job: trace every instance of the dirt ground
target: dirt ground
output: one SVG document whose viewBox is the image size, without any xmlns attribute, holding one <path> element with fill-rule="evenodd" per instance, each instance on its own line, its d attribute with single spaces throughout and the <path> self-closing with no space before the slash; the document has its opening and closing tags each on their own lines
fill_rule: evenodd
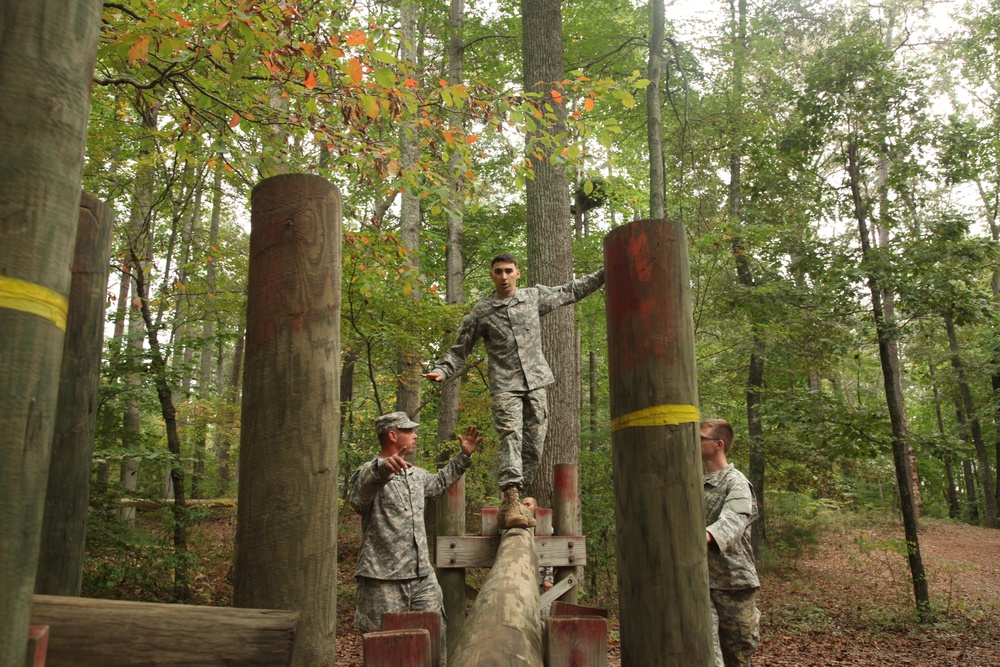
<svg viewBox="0 0 1000 667">
<path fill-rule="evenodd" d="M 757 601 L 762 613 L 760 650 L 752 663 L 757 667 L 794 667 L 821 666 L 890 667 L 900 665 L 927 667 L 1000 667 L 1000 531 L 930 520 L 922 522 L 920 544 L 935 613 L 934 621 L 924 625 L 916 624 L 912 591 L 901 530 L 876 526 L 827 533 L 819 544 L 795 558 L 780 558 L 778 565 L 761 571 L 762 588 Z M 362 663 L 361 639 L 353 625 L 353 567 L 357 544 L 350 536 L 339 545 L 341 568 L 338 593 L 338 666 L 360 667 Z M 617 619 L 611 619 L 608 665 L 621 667 Z"/>
</svg>

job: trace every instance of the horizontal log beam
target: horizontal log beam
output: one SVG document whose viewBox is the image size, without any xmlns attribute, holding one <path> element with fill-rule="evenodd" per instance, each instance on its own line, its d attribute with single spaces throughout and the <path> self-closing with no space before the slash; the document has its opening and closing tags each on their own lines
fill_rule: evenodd
<svg viewBox="0 0 1000 667">
<path fill-rule="evenodd" d="M 437 541 L 437 556 L 435 566 L 439 568 L 488 568 L 493 567 L 501 536 L 481 536 L 465 535 L 463 536 L 438 536 Z M 585 538 L 581 536 L 534 536 L 536 557 L 539 566 L 586 566 L 586 551 Z"/>
<path fill-rule="evenodd" d="M 538 565 L 531 533 L 526 529 L 514 528 L 506 531 L 501 539 L 495 563 L 474 603 L 449 659 L 450 667 L 482 667 L 486 665 L 518 665 L 524 667 L 543 667 L 541 622 L 539 614 Z"/>
<path fill-rule="evenodd" d="M 121 498 L 118 503 L 123 506 L 132 507 L 145 510 L 153 510 L 162 508 L 176 503 L 174 498 L 165 499 Z M 236 499 L 187 499 L 185 505 L 189 507 L 220 508 L 237 508 L 237 503 Z"/>
<path fill-rule="evenodd" d="M 207 667 L 232 665 L 289 666 L 295 639 L 298 613 L 290 611 L 150 603 L 40 595 L 34 595 L 31 625 L 46 625 L 50 627 L 46 661 L 47 667 L 113 667 L 139 665 L 156 665 L 160 667 L 181 667 L 195 664 Z"/>
</svg>

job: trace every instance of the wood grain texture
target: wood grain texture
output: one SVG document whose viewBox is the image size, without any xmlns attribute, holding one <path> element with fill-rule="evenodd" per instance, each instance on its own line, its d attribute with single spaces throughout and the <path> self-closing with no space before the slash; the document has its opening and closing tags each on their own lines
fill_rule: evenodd
<svg viewBox="0 0 1000 667">
<path fill-rule="evenodd" d="M 431 646 L 430 635 L 426 629 L 400 631 L 383 631 L 363 634 L 363 667 L 432 667 Z"/>
<path fill-rule="evenodd" d="M 112 209 L 95 197 L 84 192 L 80 203 L 58 398 L 35 588 L 36 593 L 75 596 L 80 594 L 85 550 L 85 532 L 98 404 L 102 347 L 104 340 L 105 306 L 114 215 Z"/>
<path fill-rule="evenodd" d="M 386 632 L 425 629 L 429 635 L 431 656 L 430 657 L 430 664 L 437 667 L 440 663 L 440 640 L 442 631 L 441 618 L 437 612 L 431 611 L 422 611 L 418 612 L 391 612 L 383 613 L 381 621 L 381 630 Z"/>
<path fill-rule="evenodd" d="M 339 431 L 341 231 L 340 193 L 334 185 L 316 175 L 288 174 L 263 180 L 253 191 L 238 497 L 234 603 L 241 607 L 293 609 L 301 613 L 295 664 L 311 667 L 335 665 L 337 495 Z"/>
<path fill-rule="evenodd" d="M 606 667 L 608 663 L 607 656 L 607 642 L 608 628 L 606 619 L 596 616 L 575 617 L 571 616 L 548 617 L 546 624 L 547 639 L 546 644 L 546 667 Z"/>
<path fill-rule="evenodd" d="M 512 666 L 543 667 L 541 627 L 539 613 L 538 566 L 531 534 L 527 529 L 509 529 L 503 535 L 495 564 L 474 603 L 466 622 L 464 631 L 457 640 L 449 661 L 450 667 L 471 667 Z"/>
<path fill-rule="evenodd" d="M 575 535 L 582 532 L 582 523 L 581 506 L 579 498 L 579 473 L 577 464 L 561 463 L 555 465 L 553 472 L 553 487 L 552 527 L 554 535 Z M 553 581 L 559 582 L 574 576 L 577 581 L 581 580 L 583 572 L 579 562 L 559 563 Z M 558 599 L 575 604 L 578 600 L 578 586 L 573 586 Z M 540 564 L 548 566 L 555 563 L 542 560 L 540 556 Z"/>
<path fill-rule="evenodd" d="M 41 595 L 35 595 L 30 623 L 50 626 L 46 667 L 127 667 L 136 666 L 177 667 L 229 665 L 282 666 L 290 664 L 298 615 L 290 611 L 173 605 Z"/>
<path fill-rule="evenodd" d="M 437 568 L 446 568 L 495 567 L 496 559 L 501 541 L 501 536 L 488 537 L 467 535 L 463 536 L 438 536 L 437 541 Z M 533 538 L 536 557 L 540 566 L 573 566 L 586 564 L 586 542 L 584 536 L 538 536 Z"/>
<path fill-rule="evenodd" d="M 446 640 L 449 651 L 453 648 L 456 637 L 461 634 L 465 619 L 465 598 L 466 574 L 464 568 L 450 568 L 437 570 L 437 577 L 442 590 L 444 611 L 447 619 Z M 465 504 L 466 500 L 465 483 L 465 474 L 450 489 L 443 499 L 438 500 L 439 533 L 443 536 L 459 536 L 464 534 L 466 529 Z"/>
<path fill-rule="evenodd" d="M 712 664 L 711 634 L 698 423 L 693 421 L 676 425 L 627 427 L 612 431 L 612 453 L 617 527 L 616 531 L 622 651 L 622 664 L 647 666 L 706 667 Z M 606 284 L 611 418 L 615 419 L 639 410 L 664 405 L 698 405 L 686 237 L 683 225 L 672 220 L 636 221 L 613 230 L 605 239 Z"/>
<path fill-rule="evenodd" d="M 96 0 L 8 0 L 0 4 L 0 96 L 0 277 L 38 286 L 61 300 L 69 295 L 74 241 L 77 226 L 92 77 L 103 5 Z M 0 307 L 0 505 L 0 665 L 23 665 L 25 655 L 58 394 L 65 331 L 54 320 L 16 307 Z M 38 304 L 31 298 L 21 303 Z"/>
</svg>

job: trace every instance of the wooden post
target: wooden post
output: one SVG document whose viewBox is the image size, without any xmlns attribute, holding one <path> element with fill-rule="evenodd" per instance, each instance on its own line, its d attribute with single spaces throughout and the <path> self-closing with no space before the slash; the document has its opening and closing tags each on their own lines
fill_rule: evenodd
<svg viewBox="0 0 1000 667">
<path fill-rule="evenodd" d="M 114 211 L 96 198 L 84 192 L 80 201 L 64 349 L 62 359 L 56 419 L 48 479 L 35 591 L 42 594 L 78 596 L 81 590 L 85 547 L 84 543 L 94 440 L 96 425 L 102 347 L 104 340 L 104 318 Z"/>
<path fill-rule="evenodd" d="M 94 0 L 67 3 L 61 0 L 8 0 L 0 3 L 0 76 L 3 100 L 0 110 L 0 412 L 0 666 L 23 665 L 28 640 L 31 599 L 34 590 L 52 439 L 54 430 L 74 243 L 76 234 L 94 62 L 103 4 Z"/>
<path fill-rule="evenodd" d="M 59 596 L 35 595 L 30 623 L 50 626 L 46 666 L 51 667 L 114 667 L 135 665 L 223 667 L 227 665 L 282 666 L 290 664 L 295 638 L 297 614 L 289 611 L 249 609 L 135 602 Z"/>
<path fill-rule="evenodd" d="M 578 468 L 576 464 L 567 463 L 555 464 L 553 473 L 554 489 L 552 520 L 554 535 L 582 535 L 582 529 L 579 525 L 580 509 L 578 486 Z M 579 581 L 582 574 L 582 569 L 575 566 L 556 568 L 555 581 L 558 582 L 575 575 Z M 578 587 L 574 586 L 558 599 L 575 604 L 578 600 Z"/>
<path fill-rule="evenodd" d="M 46 663 L 47 650 L 49 635 L 49 626 L 45 625 L 31 625 L 29 628 L 28 649 L 26 658 L 24 663 L 25 667 L 45 667 Z"/>
<path fill-rule="evenodd" d="M 598 616 L 575 617 L 571 616 L 552 616 L 547 619 L 546 667 L 607 667 L 607 620 Z"/>
<path fill-rule="evenodd" d="M 440 644 L 443 630 L 441 617 L 437 612 L 431 611 L 412 612 L 384 612 L 381 619 L 381 631 L 392 632 L 423 629 L 428 632 L 430 641 L 430 664 L 434 667 L 441 665 L 441 657 Z"/>
<path fill-rule="evenodd" d="M 515 528 L 506 530 L 502 537 L 494 565 L 467 618 L 464 630 L 457 640 L 449 661 L 450 667 L 480 667 L 484 665 L 522 665 L 526 667 L 543 667 L 542 642 L 538 602 L 539 596 L 537 580 L 538 569 L 533 537 L 528 529 Z"/>
<path fill-rule="evenodd" d="M 442 589 L 445 614 L 447 618 L 446 640 L 449 653 L 454 645 L 455 639 L 461 632 L 465 619 L 465 597 L 466 573 L 464 568 L 445 568 L 437 570 L 437 578 Z M 459 536 L 465 534 L 466 526 L 465 503 L 465 474 L 449 489 L 446 495 L 438 500 L 439 519 L 438 523 L 441 534 L 447 536 Z"/>
<path fill-rule="evenodd" d="M 540 507 L 536 509 L 536 518 L 537 524 L 535 531 L 535 536 L 549 536 L 553 535 L 553 509 Z"/>
<path fill-rule="evenodd" d="M 499 507 L 495 506 L 484 506 L 481 511 L 481 537 L 499 535 L 498 520 Z"/>
<path fill-rule="evenodd" d="M 341 215 L 339 190 L 316 175 L 286 174 L 264 180 L 252 192 L 251 234 L 236 542 L 234 604 L 240 607 L 293 609 L 301 613 L 294 664 L 315 667 L 335 664 L 337 495 L 339 428 L 339 327 L 341 286 Z"/>
<path fill-rule="evenodd" d="M 386 631 L 367 633 L 363 635 L 363 667 L 432 667 L 431 656 L 431 638 L 426 628 L 402 631 Z"/>
<path fill-rule="evenodd" d="M 622 664 L 705 667 L 713 663 L 699 438 L 699 415 L 694 350 L 694 339 L 685 230 L 679 221 L 637 221 L 615 229 L 605 239 L 606 292 L 613 461 L 615 492 Z"/>
</svg>

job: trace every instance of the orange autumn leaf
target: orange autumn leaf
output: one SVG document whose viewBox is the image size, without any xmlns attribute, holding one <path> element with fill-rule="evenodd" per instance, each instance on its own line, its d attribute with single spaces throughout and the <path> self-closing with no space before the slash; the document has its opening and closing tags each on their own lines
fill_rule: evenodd
<svg viewBox="0 0 1000 667">
<path fill-rule="evenodd" d="M 593 98 L 588 97 L 585 101 L 584 106 L 587 111 L 593 110 L 594 106 L 594 102 Z"/>
<path fill-rule="evenodd" d="M 234 113 L 230 121 L 229 126 L 232 128 L 236 128 L 239 124 L 241 120 L 241 117 L 239 113 Z"/>
<path fill-rule="evenodd" d="M 560 93 L 556 90 L 552 89 L 551 92 L 552 98 L 554 102 L 558 104 L 562 104 L 562 97 Z"/>
<path fill-rule="evenodd" d="M 148 54 L 150 43 L 150 36 L 144 35 L 138 38 L 130 47 L 128 53 L 128 58 L 131 65 L 139 61 L 145 59 Z"/>
<path fill-rule="evenodd" d="M 350 33 L 347 38 L 346 44 L 350 46 L 355 46 L 363 44 L 366 40 L 367 37 L 365 32 L 359 30 L 355 30 Z"/>
<path fill-rule="evenodd" d="M 418 85 L 417 81 L 412 78 L 407 78 L 404 82 L 403 86 L 408 87 L 417 87 Z"/>
<path fill-rule="evenodd" d="M 183 16 L 176 12 L 171 12 L 169 15 L 174 18 L 181 27 L 187 28 L 194 27 L 194 24 L 186 20 Z"/>
<path fill-rule="evenodd" d="M 348 74 L 355 84 L 360 84 L 363 76 L 362 66 L 360 62 L 357 58 L 351 58 L 348 63 Z"/>
<path fill-rule="evenodd" d="M 313 90 L 317 84 L 317 79 L 314 71 L 310 71 L 307 76 L 304 82 L 305 87 L 309 90 Z"/>
<path fill-rule="evenodd" d="M 474 134 L 468 134 L 466 140 L 468 144 L 470 144 L 475 143 L 478 137 Z"/>
</svg>

